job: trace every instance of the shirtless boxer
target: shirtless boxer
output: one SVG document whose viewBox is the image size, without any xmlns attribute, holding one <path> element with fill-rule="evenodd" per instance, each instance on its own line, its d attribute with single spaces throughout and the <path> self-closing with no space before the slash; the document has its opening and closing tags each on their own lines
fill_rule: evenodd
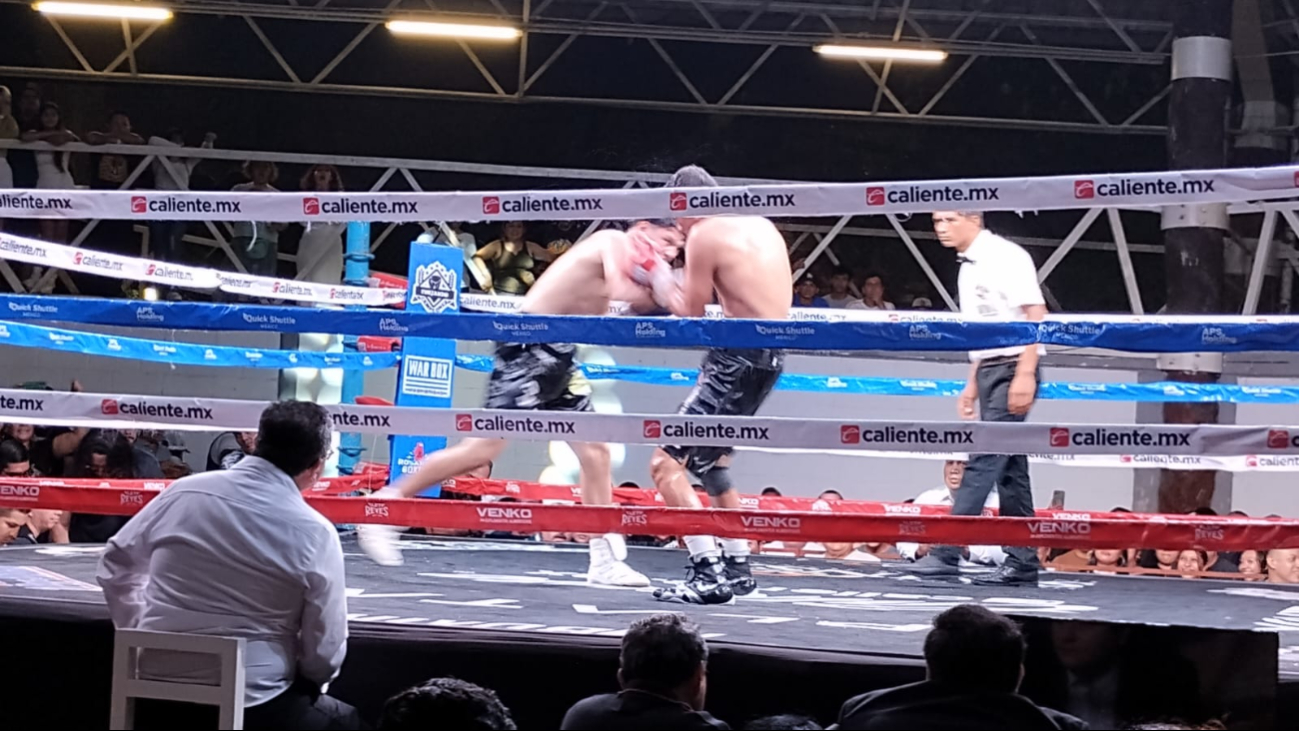
<svg viewBox="0 0 1299 731">
<path fill-rule="evenodd" d="M 632 280 L 632 251 L 672 260 L 683 242 L 683 235 L 672 221 L 639 221 L 625 232 L 606 229 L 591 235 L 554 262 L 536 282 L 522 301 L 521 312 L 528 314 L 606 316 L 611 299 L 630 303 L 634 311 L 649 311 L 657 308 L 650 292 Z M 590 394 L 572 386 L 576 345 L 555 343 L 535 344 L 499 343 L 484 408 L 493 409 L 591 411 Z M 492 438 L 469 438 L 427 457 L 415 472 L 376 493 L 377 498 L 411 497 L 436 484 L 498 458 L 506 442 Z M 648 587 L 649 579 L 626 565 L 626 541 L 621 534 L 612 533 L 590 539 L 589 584 Z M 602 443 L 569 443 L 581 464 L 580 487 L 583 505 L 612 505 L 612 474 L 609 447 Z M 399 566 L 398 527 L 362 524 L 358 532 L 360 546 L 376 563 Z"/>
<path fill-rule="evenodd" d="M 686 236 L 684 278 L 679 288 L 671 285 L 671 272 L 646 257 L 648 273 L 637 273 L 637 279 L 651 285 L 657 300 L 676 316 L 702 317 L 715 292 L 725 317 L 776 320 L 787 319 L 791 305 L 792 277 L 786 243 L 780 231 L 766 218 L 749 216 L 677 219 Z M 783 369 L 783 351 L 771 349 L 738 350 L 713 348 L 704 355 L 696 385 L 677 413 L 716 416 L 753 416 L 774 387 Z M 748 562 L 748 540 L 724 538 L 719 540 L 711 536 L 686 536 L 685 541 L 693 562 L 689 578 L 677 588 L 655 592 L 656 599 L 701 604 L 725 603 L 757 589 Z M 741 501 L 727 471 L 734 448 L 705 446 L 681 447 L 665 446 L 654 451 L 650 474 L 668 506 L 701 508 L 701 503 L 688 481 L 687 471 L 697 475 L 717 508 L 739 509 Z M 676 172 L 669 186 L 680 188 L 717 186 L 716 181 L 704 169 L 691 165 Z"/>
</svg>

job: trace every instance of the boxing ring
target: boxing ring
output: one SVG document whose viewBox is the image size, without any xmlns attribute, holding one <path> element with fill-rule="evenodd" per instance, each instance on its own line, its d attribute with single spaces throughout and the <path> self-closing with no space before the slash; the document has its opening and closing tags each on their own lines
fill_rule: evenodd
<svg viewBox="0 0 1299 731">
<path fill-rule="evenodd" d="M 920 646 L 934 614 L 970 601 L 1019 617 L 1181 625 L 1213 631 L 1250 631 L 1281 680 L 1281 709 L 1299 695 L 1299 586 L 1057 572 L 1044 575 L 1039 588 L 992 589 L 907 575 L 894 565 L 766 555 L 753 557 L 761 591 L 732 605 L 702 607 L 654 603 L 649 592 L 679 580 L 685 554 L 668 549 L 633 548 L 630 563 L 655 582 L 649 589 L 591 588 L 584 581 L 586 550 L 542 542 L 429 537 L 403 540 L 404 567 L 381 568 L 366 561 L 346 538 L 352 650 L 334 693 L 367 709 L 375 706 L 373 678 L 407 684 L 440 672 L 488 683 L 508 697 L 516 685 L 563 706 L 612 679 L 619 632 L 636 617 L 671 609 L 695 616 L 716 649 L 710 693 L 719 715 L 789 689 L 779 678 L 796 668 L 819 715 L 851 693 L 920 678 Z M 13 261 L 104 276 L 311 304 L 318 307 L 110 301 L 67 297 L 0 296 L 0 343 L 142 360 L 230 367 L 384 369 L 400 363 L 398 352 L 332 354 L 180 344 L 97 333 L 101 327 L 338 334 L 378 339 L 432 337 L 464 341 L 575 342 L 602 346 L 775 348 L 826 355 L 854 352 L 938 353 L 1029 344 L 1143 353 L 1298 352 L 1299 316 L 1173 317 L 1057 315 L 1042 323 L 965 321 L 946 313 L 799 311 L 791 321 L 518 315 L 509 299 L 481 298 L 474 313 L 416 313 L 391 309 L 405 294 L 380 288 L 332 287 L 152 262 L 0 234 L 0 256 Z M 1237 203 L 1267 207 L 1297 195 L 1299 167 L 1107 176 L 871 184 L 757 186 L 684 191 L 634 190 L 401 194 L 285 194 L 22 191 L 0 195 L 0 217 L 327 221 L 627 218 L 748 213 L 782 216 L 923 212 L 945 204 L 994 210 L 1071 208 L 1089 204 L 1144 206 Z M 348 494 L 383 485 L 384 473 L 327 479 L 307 499 L 336 524 L 398 524 L 461 531 L 675 536 L 702 533 L 769 541 L 1001 544 L 1067 548 L 1189 548 L 1217 551 L 1299 547 L 1299 520 L 1040 510 L 1035 518 L 954 517 L 933 506 L 747 496 L 740 511 L 666 509 L 653 491 L 618 491 L 616 506 L 577 506 L 574 488 L 509 480 L 459 480 L 445 487 L 466 500 L 382 500 Z M 1045 461 L 1190 469 L 1299 471 L 1299 420 L 1254 426 L 979 422 L 524 412 L 328 405 L 338 431 L 384 436 L 417 433 L 540 441 L 604 441 L 628 444 L 718 444 L 795 454 L 838 453 L 945 457 L 964 452 L 1030 453 Z M 88 658 L 105 656 L 111 637 L 93 575 L 97 549 L 85 545 L 0 550 L 0 617 L 40 666 L 39 642 L 53 636 L 81 638 Z M 129 393 L 61 393 L 0 389 L 0 422 L 213 431 L 254 429 L 265 402 Z M 166 486 L 162 482 L 0 479 L 0 504 L 104 514 L 134 514 Z M 1043 388 L 1044 398 L 1297 403 L 1299 388 L 1277 387 L 1057 384 Z M 954 384 L 929 380 L 821 378 L 823 387 L 848 392 L 946 396 Z M 607 370 L 585 363 L 588 378 L 683 380 L 668 370 Z M 38 680 L 7 669 L 2 681 L 28 698 L 52 697 Z M 581 683 L 526 669 L 535 660 L 574 668 Z M 819 386 L 788 373 L 782 388 L 812 390 Z M 90 687 L 107 681 L 90 670 L 80 680 Z M 65 709 L 101 720 L 98 709 Z M 470 356 L 460 367 L 484 368 Z"/>
</svg>

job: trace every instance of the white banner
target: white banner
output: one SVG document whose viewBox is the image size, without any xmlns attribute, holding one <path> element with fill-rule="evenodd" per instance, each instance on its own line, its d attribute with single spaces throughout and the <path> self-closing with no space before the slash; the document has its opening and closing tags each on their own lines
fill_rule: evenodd
<svg viewBox="0 0 1299 731">
<path fill-rule="evenodd" d="M 879 452 L 1044 454 L 1059 455 L 1287 456 L 1299 454 L 1299 427 L 1227 426 L 1127 425 L 877 421 L 846 422 L 842 420 L 678 415 L 653 415 L 348 406 L 327 406 L 339 431 L 379 434 L 418 434 L 515 439 L 530 441 L 582 441 L 645 444 L 700 445 Z M 0 421 L 64 426 L 125 426 L 195 430 L 255 429 L 266 402 L 118 394 L 94 394 L 0 389 Z"/>
<path fill-rule="evenodd" d="M 830 184 L 826 183 L 777 184 L 699 189 L 588 189 L 584 190 L 414 193 L 290 193 L 147 191 L 0 190 L 0 218 L 345 222 L 359 220 L 381 222 L 626 219 L 739 214 L 778 216 L 808 216 L 924 213 L 944 209 L 1003 210 L 1022 211 L 1254 201 L 1295 197 L 1299 190 L 1299 165 L 1268 168 L 988 179 Z"/>
<path fill-rule="evenodd" d="M 130 281 L 145 281 L 191 289 L 219 289 L 226 292 L 259 298 L 339 305 L 384 306 L 404 302 L 406 297 L 405 290 L 335 285 L 248 275 L 203 268 L 177 265 L 140 258 L 96 251 L 0 233 L 0 258 L 59 269 Z"/>
<path fill-rule="evenodd" d="M 1108 455 L 1059 454 L 1028 454 L 1031 464 L 1047 464 L 1068 467 L 1089 467 L 1141 469 L 1202 470 L 1238 472 L 1299 472 L 1299 455 L 1260 455 L 1220 456 L 1135 454 Z M 969 454 L 953 452 L 931 452 L 927 453 L 878 451 L 796 449 L 780 448 L 740 447 L 740 451 L 794 454 L 824 455 L 828 454 L 858 457 L 901 459 L 920 459 L 936 461 L 951 460 L 967 461 Z"/>
</svg>

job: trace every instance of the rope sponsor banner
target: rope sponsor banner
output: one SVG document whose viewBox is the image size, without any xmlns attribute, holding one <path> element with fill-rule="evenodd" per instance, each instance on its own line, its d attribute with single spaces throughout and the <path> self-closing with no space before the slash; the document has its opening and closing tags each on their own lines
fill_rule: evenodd
<svg viewBox="0 0 1299 731">
<path fill-rule="evenodd" d="M 651 507 L 585 506 L 405 499 L 390 500 L 307 495 L 306 501 L 335 524 L 373 523 L 523 533 L 566 531 L 598 535 L 609 532 L 644 535 L 678 535 L 707 534 L 766 541 L 791 540 L 827 542 L 898 541 L 963 545 L 976 544 L 1024 545 L 1069 548 L 1198 548 L 1220 550 L 1299 547 L 1299 521 L 1239 519 L 1166 520 L 1162 515 L 1146 521 L 1061 513 L 1059 517 L 1014 518 L 973 516 L 877 515 L 817 511 L 789 513 L 766 510 L 721 510 Z M 15 507 L 57 509 L 109 515 L 135 514 L 160 493 L 153 491 L 89 487 L 47 486 L 27 493 L 22 500 L 0 496 Z"/>
<path fill-rule="evenodd" d="M 178 365 L 275 369 L 308 368 L 338 368 L 367 371 L 395 368 L 401 357 L 394 353 L 331 353 L 235 347 L 151 340 L 42 327 L 13 322 L 0 322 L 0 345 L 72 352 L 89 355 Z M 145 304 L 137 312 L 138 317 L 148 317 L 152 309 Z"/>
<path fill-rule="evenodd" d="M 389 289 L 334 285 L 233 273 L 214 269 L 186 266 L 57 244 L 0 232 L 0 258 L 127 281 L 144 281 L 197 290 L 218 289 L 225 292 L 252 297 L 336 305 L 384 306 L 404 301 L 405 292 Z"/>
<path fill-rule="evenodd" d="M 939 321 L 927 322 L 849 321 L 830 322 L 651 317 L 592 317 L 500 314 L 418 314 L 384 310 L 339 311 L 322 309 L 198 303 L 152 303 L 68 297 L 0 295 L 0 319 L 51 321 L 91 324 L 233 331 L 261 331 L 434 338 L 532 343 L 560 342 L 632 347 L 700 347 L 767 348 L 816 351 L 963 351 L 1038 343 L 1140 352 L 1200 352 L 1299 351 L 1299 328 L 1290 322 L 1224 322 L 1210 325 L 1185 321 L 1160 323 Z"/>
<path fill-rule="evenodd" d="M 598 189 L 524 191 L 407 193 L 403 192 L 291 193 L 156 191 L 9 190 L 0 192 L 0 218 L 29 218 L 228 221 L 380 222 L 627 219 L 720 215 L 813 216 L 922 213 L 951 208 L 997 211 L 1049 210 L 1105 207 L 1244 202 L 1295 197 L 1299 166 L 1221 170 L 928 181 L 840 183 L 791 183 L 683 189 Z"/>
<path fill-rule="evenodd" d="M 846 450 L 1023 454 L 1027 452 L 1064 455 L 1137 454 L 1233 456 L 1242 454 L 1299 455 L 1299 427 L 1070 424 L 1066 425 L 983 422 L 847 421 L 827 419 L 590 413 L 333 405 L 326 406 L 338 431 L 382 434 L 422 433 L 451 436 L 497 438 L 530 441 L 569 441 Z M 254 429 L 267 402 L 122 394 L 74 393 L 0 389 L 0 420 L 41 425 L 104 426 L 197 430 Z"/>
</svg>

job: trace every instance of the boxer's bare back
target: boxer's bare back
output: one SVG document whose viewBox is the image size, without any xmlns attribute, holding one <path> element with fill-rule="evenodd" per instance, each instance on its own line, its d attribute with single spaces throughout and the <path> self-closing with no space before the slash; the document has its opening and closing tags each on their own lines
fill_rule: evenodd
<svg viewBox="0 0 1299 731">
<path fill-rule="evenodd" d="M 785 240 L 779 230 L 767 219 L 755 215 L 681 220 L 687 232 L 685 275 L 679 297 L 669 304 L 672 312 L 680 316 L 701 317 L 715 292 L 726 318 L 787 320 L 792 301 L 792 275 Z"/>
</svg>

